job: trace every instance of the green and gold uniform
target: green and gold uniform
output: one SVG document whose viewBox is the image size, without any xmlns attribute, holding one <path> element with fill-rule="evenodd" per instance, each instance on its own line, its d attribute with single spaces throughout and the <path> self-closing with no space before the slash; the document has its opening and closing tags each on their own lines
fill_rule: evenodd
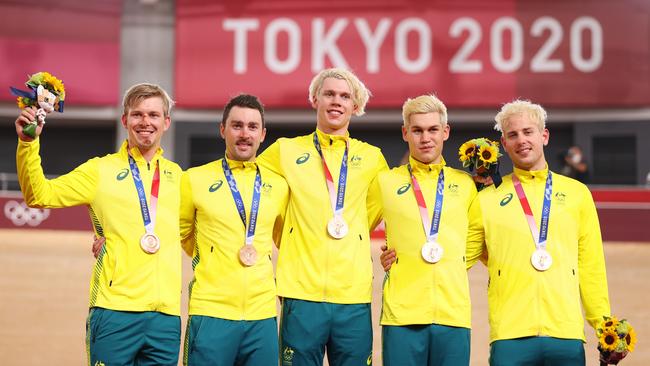
<svg viewBox="0 0 650 366">
<path fill-rule="evenodd" d="M 586 319 L 594 328 L 604 316 L 610 316 L 610 311 L 605 264 L 599 222 L 593 199 L 585 184 L 553 172 L 548 238 L 546 249 L 552 257 L 552 265 L 547 271 L 538 271 L 531 265 L 531 256 L 536 249 L 534 241 L 512 181 L 512 174 L 505 177 L 499 188 L 489 187 L 480 192 L 473 204 L 470 213 L 471 220 L 468 241 L 468 259 L 471 263 L 483 255 L 487 255 L 487 265 L 490 279 L 488 291 L 490 338 L 494 350 L 495 342 L 530 337 L 550 337 L 569 340 L 585 340 L 582 306 Z M 548 173 L 548 169 L 537 171 L 527 171 L 515 168 L 514 172 L 520 180 L 535 219 L 539 224 Z"/>
<path fill-rule="evenodd" d="M 371 190 L 380 191 L 383 217 L 386 225 L 387 248 L 395 249 L 398 259 L 387 274 L 384 283 L 381 322 L 383 329 L 383 357 L 385 365 L 460 365 L 469 363 L 469 341 L 471 322 L 471 307 L 467 274 L 466 247 L 469 208 L 477 193 L 474 182 L 467 173 L 448 167 L 444 160 L 438 164 L 425 164 L 410 157 L 408 164 L 380 173 Z M 436 189 L 441 169 L 444 169 L 444 188 L 437 241 L 445 252 L 439 262 L 429 263 L 423 259 L 421 251 L 429 233 L 425 231 L 408 167 L 409 165 L 417 180 L 426 203 L 430 226 L 436 199 Z"/>
<path fill-rule="evenodd" d="M 281 354 L 283 362 L 301 364 L 321 364 L 325 346 L 329 349 L 328 359 L 336 364 L 339 358 L 366 362 L 372 348 L 372 333 L 370 315 L 372 268 L 368 221 L 373 222 L 379 213 L 367 210 L 368 200 L 380 199 L 368 195 L 369 186 L 379 171 L 387 169 L 387 164 L 379 149 L 348 136 L 328 135 L 316 129 L 317 137 L 334 182 L 338 182 L 343 154 L 349 141 L 347 176 L 343 216 L 350 230 L 344 238 L 336 240 L 327 234 L 328 221 L 334 216 L 320 156 L 314 145 L 313 134 L 292 138 L 280 138 L 258 157 L 259 164 L 269 168 L 285 178 L 291 191 L 282 237 L 277 268 L 278 295 L 293 302 L 289 308 L 284 302 L 281 329 Z M 306 307 L 318 307 L 327 319 L 316 319 L 308 314 L 317 311 Z M 337 316 L 347 319 L 338 324 Z M 353 315 L 343 313 L 349 308 Z M 378 206 L 370 202 L 369 207 Z"/>
<path fill-rule="evenodd" d="M 154 254 L 146 254 L 140 246 L 140 238 L 146 232 L 136 189 L 129 167 L 126 140 L 117 153 L 91 159 L 70 172 L 55 179 L 48 180 L 44 176 L 39 155 L 40 143 L 38 138 L 32 142 L 18 141 L 16 157 L 19 180 L 25 200 L 30 207 L 55 208 L 88 205 L 96 236 L 106 237 L 106 243 L 98 256 L 90 283 L 90 297 L 87 341 L 91 363 L 98 361 L 110 364 L 112 360 L 131 359 L 141 356 L 148 348 L 152 354 L 162 347 L 169 356 L 144 356 L 143 360 L 149 358 L 160 364 L 176 364 L 172 357 L 178 357 L 180 333 L 181 251 L 178 223 L 179 217 L 181 170 L 178 165 L 162 157 L 162 149 L 158 150 L 150 163 L 144 159 L 137 148 L 131 148 L 130 152 L 137 164 L 148 200 L 155 168 L 159 163 L 160 187 L 155 227 L 155 232 L 160 239 L 160 249 Z M 99 321 L 108 319 L 109 315 L 98 316 L 94 309 L 104 309 L 99 312 L 142 312 L 142 319 L 151 319 L 152 328 L 135 334 L 138 339 L 131 338 L 120 342 L 108 335 L 113 334 L 125 335 L 121 326 L 116 324 L 123 320 L 115 320 L 115 329 Z M 151 344 L 161 332 L 159 345 Z M 121 318 L 118 314 L 109 314 L 113 318 Z M 154 324 L 170 324 L 161 328 Z M 159 320 L 171 315 L 171 320 Z"/>
<path fill-rule="evenodd" d="M 190 283 L 189 319 L 185 345 L 185 364 L 223 364 L 268 365 L 278 361 L 278 345 L 276 315 L 276 291 L 271 257 L 274 241 L 279 241 L 285 212 L 289 196 L 288 186 L 283 178 L 264 168 L 260 168 L 261 184 L 259 208 L 253 245 L 259 257 L 253 266 L 246 266 L 240 262 L 239 251 L 245 243 L 246 228 L 241 220 L 222 167 L 222 159 L 189 170 L 184 174 L 182 182 L 181 234 L 184 248 L 193 258 L 194 279 Z M 244 162 L 227 159 L 246 211 L 246 223 L 250 222 L 251 204 L 257 169 L 256 162 Z"/>
</svg>

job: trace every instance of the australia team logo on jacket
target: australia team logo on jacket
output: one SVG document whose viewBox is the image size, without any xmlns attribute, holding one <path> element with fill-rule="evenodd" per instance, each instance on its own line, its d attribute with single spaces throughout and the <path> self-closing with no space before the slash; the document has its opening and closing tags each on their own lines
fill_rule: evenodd
<svg viewBox="0 0 650 366">
<path fill-rule="evenodd" d="M 262 193 L 266 194 L 270 194 L 272 190 L 272 186 L 270 183 L 264 182 L 263 182 L 261 187 Z"/>
<path fill-rule="evenodd" d="M 352 155 L 350 159 L 350 167 L 354 168 L 358 168 L 361 167 L 362 159 L 362 157 L 358 155 L 354 154 L 356 155 Z"/>
</svg>

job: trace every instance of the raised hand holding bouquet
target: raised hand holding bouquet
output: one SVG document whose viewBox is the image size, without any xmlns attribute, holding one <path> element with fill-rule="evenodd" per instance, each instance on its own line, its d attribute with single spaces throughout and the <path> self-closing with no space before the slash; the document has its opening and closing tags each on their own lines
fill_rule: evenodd
<svg viewBox="0 0 650 366">
<path fill-rule="evenodd" d="M 476 180 L 476 176 L 484 178 L 490 178 L 497 188 L 500 185 L 502 180 L 499 171 L 499 165 L 498 158 L 502 156 L 499 150 L 499 143 L 485 138 L 476 138 L 463 143 L 459 149 L 459 159 L 462 163 L 464 168 L 468 168 L 469 172 L 475 172 L 475 179 L 478 190 L 482 189 L 486 184 Z"/>
<path fill-rule="evenodd" d="M 36 138 L 36 129 L 38 125 L 45 123 L 45 115 L 54 111 L 63 112 L 63 107 L 65 96 L 65 91 L 63 82 L 47 72 L 40 72 L 31 75 L 25 84 L 30 90 L 24 91 L 10 86 L 11 93 L 18 97 L 17 102 L 19 108 L 24 109 L 28 107 L 35 106 L 39 107 L 36 113 L 37 121 L 33 121 L 23 126 L 23 133 L 32 138 Z"/>
<path fill-rule="evenodd" d="M 617 365 L 619 361 L 626 357 L 628 353 L 633 351 L 636 343 L 636 334 L 634 328 L 624 319 L 619 320 L 615 317 L 610 317 L 604 316 L 600 325 L 596 330 L 597 335 L 599 340 L 598 347 L 600 354 L 600 366 L 613 365 Z"/>
</svg>

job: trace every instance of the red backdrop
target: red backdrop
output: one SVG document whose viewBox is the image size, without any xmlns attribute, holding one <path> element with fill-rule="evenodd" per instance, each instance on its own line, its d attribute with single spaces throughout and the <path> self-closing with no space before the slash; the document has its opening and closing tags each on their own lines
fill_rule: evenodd
<svg viewBox="0 0 650 366">
<path fill-rule="evenodd" d="M 407 97 L 434 90 L 448 105 L 468 107 L 497 106 L 516 97 L 523 97 L 552 106 L 633 106 L 650 104 L 650 37 L 648 27 L 650 3 L 638 0 L 537 2 L 516 0 L 485 3 L 481 1 L 459 2 L 437 0 L 387 1 L 382 0 L 348 3 L 343 7 L 333 6 L 333 0 L 280 0 L 271 2 L 260 0 L 241 1 L 177 0 L 176 63 L 176 98 L 182 107 L 220 107 L 237 92 L 255 93 L 271 107 L 307 107 L 307 86 L 313 74 L 324 67 L 346 66 L 354 70 L 373 92 L 372 107 L 399 107 Z"/>
<path fill-rule="evenodd" d="M 121 1 L 113 0 L 87 3 L 69 0 L 63 0 L 58 2 L 46 2 L 35 4 L 23 3 L 18 1 L 0 5 L 0 71 L 0 100 L 8 101 L 17 99 L 9 91 L 9 85 L 26 90 L 27 75 L 46 70 L 63 81 L 66 89 L 66 103 L 72 105 L 114 105 L 119 101 L 120 59 L 120 35 Z"/>
</svg>

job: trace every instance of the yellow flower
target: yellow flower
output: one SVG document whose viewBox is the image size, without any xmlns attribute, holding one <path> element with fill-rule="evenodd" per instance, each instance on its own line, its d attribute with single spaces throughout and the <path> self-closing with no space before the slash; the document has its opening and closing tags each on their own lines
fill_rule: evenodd
<svg viewBox="0 0 650 366">
<path fill-rule="evenodd" d="M 459 151 L 460 161 L 463 162 L 468 160 L 475 155 L 476 151 L 476 145 L 471 139 L 460 146 Z"/>
<path fill-rule="evenodd" d="M 616 328 L 619 324 L 618 318 L 614 317 L 607 317 L 609 318 L 605 318 L 600 327 L 604 330 L 610 329 L 615 332 Z"/>
<path fill-rule="evenodd" d="M 50 74 L 46 72 L 44 72 L 44 74 L 43 79 L 44 83 L 48 84 L 55 94 L 57 94 L 61 100 L 64 100 L 65 96 L 64 86 L 63 85 L 62 81 L 58 79 Z"/>
<path fill-rule="evenodd" d="M 634 349 L 637 339 L 635 331 L 631 326 L 628 333 L 624 338 L 624 340 L 627 345 L 627 349 L 631 352 L 635 350 Z"/>
<path fill-rule="evenodd" d="M 18 97 L 17 100 L 17 104 L 20 109 L 24 109 L 27 105 L 23 102 L 23 98 L 22 97 Z"/>
<path fill-rule="evenodd" d="M 480 149 L 478 154 L 479 158 L 483 163 L 483 165 L 487 167 L 490 163 L 493 163 L 497 161 L 498 153 L 498 147 L 493 146 L 489 145 L 485 145 L 480 147 Z"/>
<path fill-rule="evenodd" d="M 604 351 L 611 351 L 609 352 L 615 351 L 619 341 L 618 334 L 613 330 L 608 328 L 604 330 L 599 339 L 599 344 L 600 348 Z"/>
</svg>

